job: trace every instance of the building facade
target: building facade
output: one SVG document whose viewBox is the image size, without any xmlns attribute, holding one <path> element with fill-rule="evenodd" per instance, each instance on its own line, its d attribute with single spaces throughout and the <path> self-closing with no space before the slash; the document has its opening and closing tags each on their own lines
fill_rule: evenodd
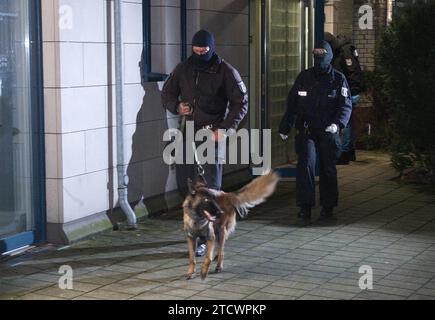
<svg viewBox="0 0 435 320">
<path fill-rule="evenodd" d="M 114 0 L 6 0 L 0 2 L 0 73 L 1 77 L 0 146 L 2 150 L 0 172 L 0 252 L 5 252 L 35 243 L 45 242 L 66 244 L 111 227 L 123 217 L 118 208 L 115 71 Z M 167 113 L 161 106 L 160 95 L 164 79 L 178 63 L 190 55 L 190 39 L 197 30 L 204 28 L 216 34 L 217 53 L 237 68 L 248 88 L 250 96 L 250 112 L 243 124 L 244 128 L 272 128 L 272 155 L 274 167 L 294 159 L 293 145 L 281 141 L 276 133 L 277 124 L 285 109 L 286 96 L 297 74 L 310 65 L 314 22 L 314 1 L 252 0 L 125 0 L 122 1 L 124 141 L 124 152 L 129 180 L 129 201 L 136 210 L 138 217 L 179 206 L 174 170 L 163 162 L 162 153 L 165 146 L 162 137 L 167 129 L 178 125 L 178 116 Z M 243 164 L 225 167 L 225 186 L 237 185 L 252 178 L 250 165 Z"/>
</svg>

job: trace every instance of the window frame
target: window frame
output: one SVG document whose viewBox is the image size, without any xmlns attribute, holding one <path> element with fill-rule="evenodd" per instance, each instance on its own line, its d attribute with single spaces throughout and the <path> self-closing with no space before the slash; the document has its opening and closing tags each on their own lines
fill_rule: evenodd
<svg viewBox="0 0 435 320">
<path fill-rule="evenodd" d="M 140 65 L 141 73 L 141 79 L 142 83 L 147 82 L 155 82 L 164 81 L 168 75 L 166 74 L 152 72 L 152 60 L 151 25 L 151 0 L 143 0 L 142 4 L 143 10 L 143 48 L 142 52 Z M 186 49 L 187 47 L 187 25 L 186 23 L 187 17 L 186 0 L 180 0 L 180 19 L 181 45 L 180 58 L 182 62 L 186 59 L 187 53 Z"/>
</svg>

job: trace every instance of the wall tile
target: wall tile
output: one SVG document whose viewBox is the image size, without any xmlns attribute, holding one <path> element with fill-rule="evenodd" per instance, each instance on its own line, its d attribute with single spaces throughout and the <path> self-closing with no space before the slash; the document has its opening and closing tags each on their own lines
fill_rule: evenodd
<svg viewBox="0 0 435 320">
<path fill-rule="evenodd" d="M 56 179 L 62 177 L 62 158 L 61 149 L 62 147 L 61 142 L 62 136 L 57 134 L 45 134 L 45 144 L 46 176 L 47 178 Z"/>
<path fill-rule="evenodd" d="M 93 173 L 77 176 L 63 180 L 63 193 L 64 221 L 68 222 L 82 218 L 94 214 L 106 211 L 109 207 L 107 183 L 108 181 L 107 171 L 99 171 Z"/>
<path fill-rule="evenodd" d="M 75 133 L 62 134 L 62 164 L 63 170 L 62 177 L 65 178 L 83 174 L 85 173 L 85 132 L 75 132 Z"/>
<path fill-rule="evenodd" d="M 143 34 L 142 29 L 143 31 L 142 12 L 142 6 L 141 2 L 137 3 L 124 2 L 123 7 L 123 39 L 124 43 L 136 43 L 140 44 L 143 43 Z"/>
<path fill-rule="evenodd" d="M 107 124 L 106 87 L 84 87 L 82 88 L 65 88 L 60 90 L 62 114 L 62 131 L 63 133 L 106 127 Z"/>
<path fill-rule="evenodd" d="M 84 63 L 84 85 L 87 86 L 103 85 L 107 85 L 108 81 L 107 71 L 110 66 L 108 66 L 107 61 L 108 49 L 107 44 L 91 43 L 84 43 L 84 53 L 83 57 Z"/>
<path fill-rule="evenodd" d="M 139 66 L 139 62 L 141 58 L 141 55 L 143 47 L 142 44 L 124 44 L 124 83 L 127 84 L 137 83 L 141 83 L 141 79 Z"/>
<path fill-rule="evenodd" d="M 95 172 L 95 171 L 104 170 L 108 169 L 108 154 L 109 150 L 108 131 L 107 127 L 101 129 L 93 130 L 89 130 L 85 132 L 85 146 L 86 168 L 86 173 Z"/>
<path fill-rule="evenodd" d="M 59 31 L 59 41 L 66 41 L 89 42 L 105 42 L 105 23 L 104 0 L 55 0 L 55 8 L 58 8 L 58 15 L 59 21 L 58 25 Z"/>
<path fill-rule="evenodd" d="M 59 46 L 60 75 L 60 81 L 59 85 L 62 87 L 72 87 L 83 86 L 84 82 L 84 66 L 83 47 L 83 43 L 72 43 L 62 42 L 58 44 Z"/>
<path fill-rule="evenodd" d="M 61 191 L 62 185 L 62 180 L 56 179 L 46 179 L 46 190 L 47 212 L 47 223 L 63 223 L 63 208 L 61 204 L 63 200 Z"/>
</svg>

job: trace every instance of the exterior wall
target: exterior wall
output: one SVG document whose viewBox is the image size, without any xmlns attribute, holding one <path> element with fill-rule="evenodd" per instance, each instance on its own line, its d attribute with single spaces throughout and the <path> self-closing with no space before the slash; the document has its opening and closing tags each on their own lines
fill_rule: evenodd
<svg viewBox="0 0 435 320">
<path fill-rule="evenodd" d="M 48 227 L 48 240 L 55 242 L 66 240 L 60 235 L 64 225 L 92 217 L 94 226 L 90 232 L 106 226 L 107 218 L 96 219 L 96 215 L 106 212 L 116 201 L 116 173 L 113 169 L 116 165 L 114 104 L 113 23 L 113 1 L 97 0 L 43 0 L 44 95 L 45 99 L 47 209 Z M 129 18 L 123 19 L 125 63 L 125 108 L 127 109 L 126 130 L 131 132 L 135 123 L 135 116 L 141 104 L 143 94 L 137 65 L 142 47 L 142 8 L 140 0 L 130 0 L 123 3 L 124 16 Z M 126 135 L 126 145 L 131 145 L 131 136 Z"/>
<path fill-rule="evenodd" d="M 360 57 L 360 62 L 365 69 L 370 70 L 374 69 L 374 58 L 376 41 L 380 35 L 387 22 L 387 0 L 330 0 L 325 5 L 325 16 L 326 14 L 325 30 L 335 35 L 344 34 L 352 39 L 358 50 Z M 359 24 L 360 17 L 362 16 L 359 12 L 360 7 L 364 5 L 370 5 L 373 10 L 373 29 L 368 29 L 364 30 L 360 29 Z"/>
<path fill-rule="evenodd" d="M 335 35 L 341 34 L 347 36 L 352 37 L 353 31 L 353 4 L 354 0 L 331 0 L 325 3 L 325 31 L 329 32 Z"/>
<path fill-rule="evenodd" d="M 360 57 L 360 62 L 364 69 L 369 70 L 374 70 L 374 61 L 376 42 L 381 34 L 381 33 L 387 22 L 387 0 L 354 0 L 354 28 L 353 39 L 356 47 L 357 47 Z M 361 6 L 369 4 L 373 9 L 373 29 L 363 30 L 359 28 L 359 20 L 361 16 L 358 11 Z"/>
<path fill-rule="evenodd" d="M 168 74 L 172 71 L 180 60 L 181 54 L 181 43 L 180 0 L 151 0 L 151 32 L 152 54 L 152 71 L 157 73 Z"/>
<path fill-rule="evenodd" d="M 107 215 L 117 206 L 116 134 L 113 14 L 113 0 L 42 0 L 43 12 L 44 80 L 46 143 L 48 241 L 66 243 L 111 226 Z M 125 143 L 125 157 L 129 179 L 129 201 L 133 202 L 145 198 L 145 204 L 161 210 L 168 204 L 159 200 L 156 204 L 150 200 L 175 189 L 174 172 L 162 161 L 162 153 L 165 145 L 162 141 L 163 131 L 177 123 L 176 117 L 168 116 L 161 106 L 160 93 L 162 83 L 150 82 L 142 86 L 138 64 L 143 47 L 142 20 L 142 0 L 123 0 Z M 188 1 L 188 43 L 197 30 L 204 28 L 216 33 L 217 52 L 237 68 L 247 84 L 249 71 L 248 52 L 248 1 L 227 1 Z M 180 60 L 179 0 L 153 0 L 152 5 L 152 71 L 169 74 Z"/>
<path fill-rule="evenodd" d="M 372 71 L 375 66 L 375 54 L 376 44 L 383 30 L 387 24 L 387 0 L 354 0 L 354 31 L 353 40 L 355 45 L 358 50 L 361 66 L 364 71 Z M 364 93 L 360 102 L 356 114 L 356 118 L 360 128 L 365 128 L 369 121 L 370 113 L 369 109 L 362 109 L 362 107 L 371 108 L 373 103 L 371 96 L 366 93 Z M 373 29 L 362 30 L 359 26 L 359 20 L 361 15 L 358 11 L 360 6 L 369 4 L 373 10 Z"/>
</svg>

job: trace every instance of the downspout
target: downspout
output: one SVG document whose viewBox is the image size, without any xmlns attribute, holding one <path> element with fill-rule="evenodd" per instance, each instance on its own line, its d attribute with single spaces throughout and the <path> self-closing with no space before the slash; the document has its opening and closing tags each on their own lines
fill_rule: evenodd
<svg viewBox="0 0 435 320">
<path fill-rule="evenodd" d="M 128 201 L 128 186 L 127 165 L 125 165 L 124 154 L 124 140 L 123 99 L 123 63 L 124 59 L 123 52 L 122 25 L 122 4 L 121 0 L 114 0 L 114 7 L 115 33 L 115 73 L 116 81 L 115 85 L 116 91 L 116 99 L 117 151 L 117 163 L 118 185 L 119 204 L 122 210 L 125 214 L 127 218 L 127 228 L 132 230 L 137 228 L 136 221 L 137 223 L 136 216 Z"/>
</svg>

